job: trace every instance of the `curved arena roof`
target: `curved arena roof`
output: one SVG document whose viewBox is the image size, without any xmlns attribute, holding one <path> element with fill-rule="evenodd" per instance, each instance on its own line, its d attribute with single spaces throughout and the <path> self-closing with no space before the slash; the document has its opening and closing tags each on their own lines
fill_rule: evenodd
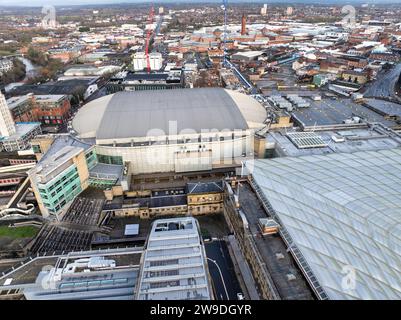
<svg viewBox="0 0 401 320">
<path fill-rule="evenodd" d="M 186 129 L 191 129 L 198 133 L 209 129 L 226 130 L 242 130 L 252 128 L 262 128 L 267 115 L 265 108 L 253 98 L 241 93 L 220 88 L 199 88 L 197 89 L 184 89 L 145 91 L 121 92 L 100 98 L 90 102 L 80 109 L 73 121 L 73 127 L 78 133 L 81 138 L 112 139 L 121 139 L 147 136 L 150 130 L 156 129 L 169 135 L 169 121 L 177 121 L 177 134 Z"/>
<path fill-rule="evenodd" d="M 301 252 L 321 286 L 331 299 L 401 299 L 401 149 L 390 150 L 358 152 L 351 154 L 341 154 L 319 155 L 262 160 L 256 160 L 253 170 L 254 179 L 270 203 L 281 223 L 292 238 L 292 242 Z"/>
</svg>

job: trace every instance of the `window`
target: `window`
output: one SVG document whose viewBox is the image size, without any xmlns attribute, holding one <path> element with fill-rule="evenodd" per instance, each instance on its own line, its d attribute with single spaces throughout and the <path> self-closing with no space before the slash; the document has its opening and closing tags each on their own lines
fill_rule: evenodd
<svg viewBox="0 0 401 320">
<path fill-rule="evenodd" d="M 110 156 L 98 154 L 97 156 L 100 163 L 111 164 L 122 165 L 123 163 L 122 157 L 120 156 Z"/>
<path fill-rule="evenodd" d="M 178 264 L 179 260 L 177 259 L 170 259 L 166 260 L 152 261 L 150 261 L 150 265 L 151 267 L 158 266 L 162 266 Z"/>
<path fill-rule="evenodd" d="M 149 272 L 149 277 L 159 277 L 170 276 L 174 276 L 179 274 L 179 270 L 175 269 L 177 270 L 171 270 L 153 271 Z"/>
</svg>

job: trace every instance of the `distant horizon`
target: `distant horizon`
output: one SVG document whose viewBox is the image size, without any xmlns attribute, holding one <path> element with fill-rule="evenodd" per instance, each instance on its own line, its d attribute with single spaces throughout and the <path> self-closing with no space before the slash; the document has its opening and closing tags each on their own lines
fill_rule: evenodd
<svg viewBox="0 0 401 320">
<path fill-rule="evenodd" d="M 185 4 L 194 3 L 215 3 L 217 4 L 222 2 L 222 0 L 158 0 L 154 1 L 138 0 L 0 0 L 0 7 L 39 7 L 47 5 L 62 6 L 67 6 L 110 5 L 139 4 L 147 3 L 160 4 L 166 3 L 167 4 L 177 4 L 181 3 Z M 228 2 L 237 4 L 242 3 L 259 4 L 278 4 L 282 3 L 295 4 L 325 4 L 329 5 L 340 4 L 372 4 L 376 5 L 391 4 L 400 4 L 401 0 L 324 0 L 323 2 L 316 0 L 240 0 L 228 0 Z"/>
</svg>

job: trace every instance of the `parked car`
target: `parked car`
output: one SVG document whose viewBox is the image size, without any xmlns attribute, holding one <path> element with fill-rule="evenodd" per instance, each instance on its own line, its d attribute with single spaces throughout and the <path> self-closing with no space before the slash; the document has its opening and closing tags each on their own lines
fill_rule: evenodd
<svg viewBox="0 0 401 320">
<path fill-rule="evenodd" d="M 243 294 L 241 293 L 237 293 L 237 299 L 240 300 L 245 300 L 245 298 Z"/>
</svg>

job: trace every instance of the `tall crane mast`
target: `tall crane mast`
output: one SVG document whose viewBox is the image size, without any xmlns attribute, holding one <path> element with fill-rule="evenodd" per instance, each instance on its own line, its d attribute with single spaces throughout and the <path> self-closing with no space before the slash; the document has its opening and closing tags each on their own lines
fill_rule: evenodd
<svg viewBox="0 0 401 320">
<path fill-rule="evenodd" d="M 154 9 L 153 4 L 150 10 L 148 22 L 149 27 L 147 31 L 146 42 L 145 51 L 147 66 L 147 72 L 150 73 L 151 69 L 150 63 L 149 50 L 150 41 L 152 33 L 151 24 L 152 26 L 154 15 Z"/>
<path fill-rule="evenodd" d="M 223 40 L 223 66 L 227 65 L 226 64 L 226 49 L 227 31 L 227 12 L 228 0 L 223 0 L 223 3 L 222 8 L 224 11 L 224 23 Z"/>
</svg>

